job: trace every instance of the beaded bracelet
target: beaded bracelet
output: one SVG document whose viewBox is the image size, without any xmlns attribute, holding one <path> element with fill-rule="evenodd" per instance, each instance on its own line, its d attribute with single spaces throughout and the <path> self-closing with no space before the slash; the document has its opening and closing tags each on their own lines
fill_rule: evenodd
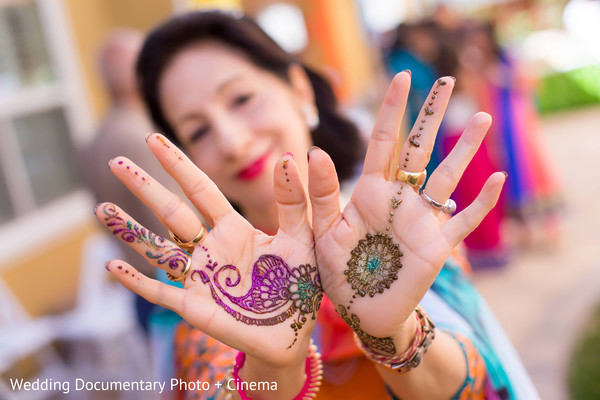
<svg viewBox="0 0 600 400">
<path fill-rule="evenodd" d="M 415 313 L 417 320 L 417 331 L 413 340 L 409 348 L 401 354 L 392 356 L 379 353 L 371 349 L 355 334 L 354 339 L 358 346 L 369 359 L 387 368 L 394 370 L 400 374 L 404 374 L 419 365 L 423 356 L 430 346 L 435 336 L 435 325 L 421 307 L 418 305 L 415 309 Z"/>
<path fill-rule="evenodd" d="M 309 400 L 315 398 L 322 382 L 323 368 L 320 354 L 318 353 L 315 345 L 311 343 L 308 352 L 305 365 L 306 380 L 301 391 L 293 400 Z M 241 400 L 251 400 L 245 393 L 245 389 L 239 388 L 238 383 L 242 381 L 239 376 L 239 370 L 243 367 L 246 357 L 245 353 L 239 351 L 233 369 L 230 370 L 231 376 L 236 381 L 237 394 Z M 235 398 L 231 392 L 227 393 L 225 398 Z"/>
</svg>

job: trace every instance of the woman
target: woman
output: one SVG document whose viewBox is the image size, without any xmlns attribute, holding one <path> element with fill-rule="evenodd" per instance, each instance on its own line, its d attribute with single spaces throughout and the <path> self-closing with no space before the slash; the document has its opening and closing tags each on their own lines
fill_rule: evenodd
<svg viewBox="0 0 600 400">
<path fill-rule="evenodd" d="M 224 388 L 216 395 L 222 398 L 285 399 L 314 397 L 320 382 L 319 361 L 310 344 L 323 291 L 329 300 L 320 313 L 314 337 L 326 356 L 325 370 L 355 363 L 357 352 L 376 374 L 367 380 L 358 367 L 349 369 L 353 378 L 323 383 L 318 398 L 380 398 L 385 391 L 404 399 L 493 398 L 517 398 L 519 392 L 536 396 L 534 390 L 513 380 L 505 360 L 498 360 L 484 323 L 482 305 L 456 266 L 447 262 L 440 279 L 435 279 L 451 252 L 495 204 L 506 175 L 493 173 L 475 202 L 447 222 L 439 214 L 453 211 L 449 197 L 491 122 L 486 114 L 476 114 L 453 152 L 432 175 L 422 195 L 425 169 L 454 81 L 448 77 L 437 80 L 412 132 L 397 153 L 398 133 L 410 84 L 410 71 L 397 74 L 388 90 L 369 144 L 362 173 L 344 210 L 340 211 L 338 180 L 352 176 L 359 142 L 351 125 L 337 114 L 335 101 L 326 81 L 279 48 L 251 21 L 217 12 L 191 14 L 171 19 L 149 35 L 137 64 L 141 90 L 153 118 L 163 133 L 185 149 L 186 155 L 161 134 L 147 137 L 148 147 L 178 183 L 206 221 L 211 232 L 207 233 L 195 212 L 126 158 L 111 159 L 110 167 L 114 174 L 151 208 L 163 224 L 171 230 L 178 246 L 142 229 L 120 208 L 105 202 L 95 210 L 100 220 L 152 263 L 183 283 L 183 289 L 169 286 L 140 275 L 132 266 L 114 260 L 106 266 L 125 286 L 153 302 L 174 310 L 193 326 L 240 353 L 228 363 L 237 382 L 275 382 L 277 389 L 261 387 Z M 357 345 L 347 352 L 346 334 L 335 334 L 341 320 L 353 329 Z M 444 329 L 434 328 L 426 313 Z M 334 309 L 342 318 L 335 321 L 331 316 Z M 310 147 L 307 160 L 299 155 Z M 468 290 L 457 292 L 452 285 Z"/>
</svg>

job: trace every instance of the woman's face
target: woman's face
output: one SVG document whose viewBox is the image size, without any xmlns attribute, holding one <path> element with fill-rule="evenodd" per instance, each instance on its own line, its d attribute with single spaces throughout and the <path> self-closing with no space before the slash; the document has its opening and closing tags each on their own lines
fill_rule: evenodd
<svg viewBox="0 0 600 400">
<path fill-rule="evenodd" d="M 159 88 L 160 100 L 166 117 L 186 151 L 192 159 L 217 185 L 228 198 L 240 206 L 244 212 L 256 212 L 257 208 L 272 209 L 274 205 L 273 178 L 274 165 L 283 153 L 290 152 L 294 154 L 306 183 L 307 166 L 305 154 L 311 143 L 309 130 L 301 111 L 303 105 L 312 103 L 312 91 L 305 88 L 308 83 L 305 75 L 293 77 L 290 84 L 251 63 L 239 50 L 215 41 L 205 41 L 185 49 L 175 56 L 163 74 Z"/>
</svg>

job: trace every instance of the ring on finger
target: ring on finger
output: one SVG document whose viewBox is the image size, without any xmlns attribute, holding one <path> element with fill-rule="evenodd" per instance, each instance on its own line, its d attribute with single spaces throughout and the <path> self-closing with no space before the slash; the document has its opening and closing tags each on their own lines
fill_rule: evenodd
<svg viewBox="0 0 600 400">
<path fill-rule="evenodd" d="M 168 230 L 169 234 L 175 243 L 181 248 L 185 250 L 190 253 L 192 252 L 196 245 L 201 241 L 204 236 L 206 231 L 204 226 L 202 223 L 200 231 L 193 240 L 187 242 L 183 242 L 177 235 L 170 230 Z"/>
<path fill-rule="evenodd" d="M 408 172 L 403 170 L 398 167 L 396 171 L 396 175 L 395 178 L 409 184 L 418 190 L 420 190 L 424 184 L 427 178 L 427 174 L 426 170 L 416 173 Z"/>
<path fill-rule="evenodd" d="M 166 274 L 167 278 L 172 281 L 175 282 L 179 282 L 185 279 L 191 269 L 191 263 L 192 259 L 191 255 L 190 255 L 187 260 L 186 266 L 185 267 L 182 273 L 179 277 L 176 277 L 169 273 Z"/>
<path fill-rule="evenodd" d="M 442 212 L 449 215 L 453 214 L 456 210 L 457 206 L 455 200 L 449 199 L 443 204 L 440 203 L 434 200 L 430 197 L 423 191 L 421 195 L 426 202 L 433 207 Z"/>
</svg>

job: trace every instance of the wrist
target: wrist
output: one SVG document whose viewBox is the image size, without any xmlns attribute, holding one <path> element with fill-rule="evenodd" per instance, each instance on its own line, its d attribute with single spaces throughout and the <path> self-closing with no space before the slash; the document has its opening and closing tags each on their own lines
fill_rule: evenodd
<svg viewBox="0 0 600 400">
<path fill-rule="evenodd" d="M 276 366 L 270 365 L 261 360 L 249 358 L 247 364 L 246 355 L 242 352 L 238 353 L 234 366 L 228 373 L 227 386 L 224 391 L 225 400 L 233 400 L 237 399 L 246 400 L 290 399 L 297 400 L 306 400 L 313 399 L 316 395 L 322 382 L 322 364 L 320 356 L 315 346 L 311 344 L 302 363 L 282 366 Z M 237 386 L 232 389 L 232 385 Z"/>
<path fill-rule="evenodd" d="M 398 354 L 404 353 L 410 347 L 414 340 L 415 336 L 418 332 L 418 319 L 416 315 L 416 311 L 414 309 L 409 315 L 405 321 L 400 325 L 396 331 L 392 336 Z"/>
<path fill-rule="evenodd" d="M 409 318 L 402 325 L 393 337 L 394 343 L 401 349 L 406 349 L 401 352 L 397 351 L 393 354 L 389 353 L 384 353 L 371 348 L 358 337 L 355 334 L 355 340 L 358 346 L 370 360 L 400 374 L 404 374 L 419 365 L 425 353 L 429 348 L 435 336 L 435 326 L 421 307 L 417 306 Z M 416 324 L 416 331 L 410 326 Z M 416 322 L 412 324 L 408 321 L 412 320 Z"/>
<path fill-rule="evenodd" d="M 247 396 L 254 400 L 258 400 L 274 398 L 287 398 L 292 399 L 301 391 L 306 379 L 305 368 L 305 356 L 287 365 L 273 365 L 251 356 L 246 356 L 242 366 L 239 371 L 240 385 L 244 385 L 244 389 Z"/>
</svg>

